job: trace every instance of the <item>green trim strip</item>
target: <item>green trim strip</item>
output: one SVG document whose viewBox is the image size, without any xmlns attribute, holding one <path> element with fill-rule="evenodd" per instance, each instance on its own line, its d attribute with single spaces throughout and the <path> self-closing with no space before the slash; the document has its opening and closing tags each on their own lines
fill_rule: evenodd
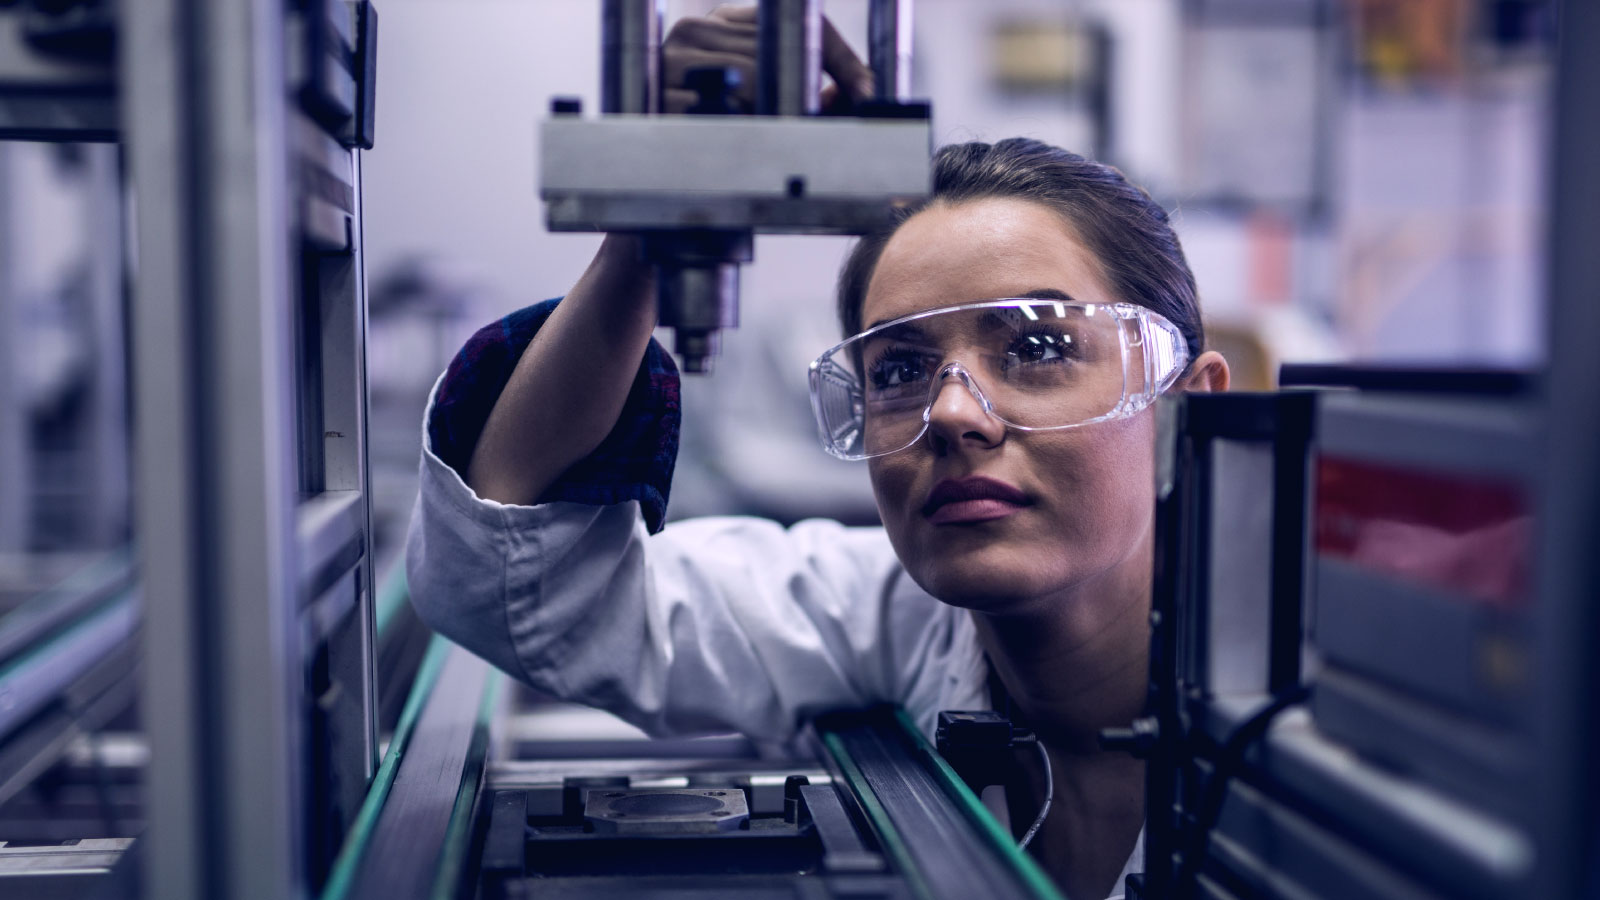
<svg viewBox="0 0 1600 900">
<path fill-rule="evenodd" d="M 29 627 L 30 621 L 46 616 L 57 604 L 100 586 L 114 578 L 119 581 L 134 582 L 135 559 L 131 546 L 124 546 L 107 552 L 75 569 L 49 586 L 40 590 L 7 613 L 0 614 L 0 634 Z M 131 586 L 113 591 L 104 601 L 94 606 L 76 621 L 93 617 L 113 601 L 130 592 Z M 41 643 L 46 643 L 72 628 L 74 621 L 70 619 L 48 630 L 41 635 Z"/>
<path fill-rule="evenodd" d="M 394 563 L 386 574 L 380 577 L 380 582 L 376 597 L 375 612 L 375 628 L 378 645 L 382 646 L 386 639 L 385 635 L 396 619 L 398 613 L 408 601 L 409 593 L 404 562 L 403 558 Z"/>
<path fill-rule="evenodd" d="M 366 798 L 334 863 L 322 895 L 323 900 L 341 900 L 349 894 L 354 876 L 394 781 L 401 757 L 410 738 L 421 711 L 433 689 L 452 646 L 447 640 L 436 635 L 432 639 L 397 724 L 384 759 L 373 779 Z"/>
<path fill-rule="evenodd" d="M 924 900 L 932 900 L 935 896 L 915 863 L 903 838 L 893 824 L 884 808 L 849 754 L 836 732 L 828 731 L 821 734 L 825 746 L 833 757 L 852 792 L 860 802 L 882 845 L 893 859 L 897 868 L 908 881 L 913 893 Z"/>
<path fill-rule="evenodd" d="M 980 800 L 927 740 L 903 707 L 898 707 L 895 716 L 933 775 L 996 851 L 1019 872 L 1027 886 L 1040 900 L 1065 900 L 1064 896 L 1035 860 L 1019 847 L 1011 833 L 997 821 Z"/>
<path fill-rule="evenodd" d="M 499 671 L 490 669 L 487 675 L 461 782 L 452 812 L 444 845 L 441 850 L 437 874 L 430 896 L 435 900 L 448 900 L 456 896 L 475 821 L 473 814 L 487 757 L 490 727 L 503 679 Z"/>
<path fill-rule="evenodd" d="M 74 622 L 22 653 L 0 668 L 0 682 L 7 681 L 27 669 L 40 664 L 56 654 L 61 647 L 69 643 L 86 631 L 93 628 L 109 617 L 119 612 L 123 606 L 134 603 L 137 593 L 136 589 L 128 589 L 112 595 Z"/>
</svg>

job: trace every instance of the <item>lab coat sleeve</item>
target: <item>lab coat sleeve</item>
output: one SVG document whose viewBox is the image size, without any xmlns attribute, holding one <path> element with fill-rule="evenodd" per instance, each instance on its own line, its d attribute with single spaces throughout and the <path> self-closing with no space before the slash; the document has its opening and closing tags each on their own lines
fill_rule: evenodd
<svg viewBox="0 0 1600 900">
<path fill-rule="evenodd" d="M 785 741 L 811 714 L 833 708 L 899 701 L 931 721 L 929 709 L 947 701 L 956 682 L 970 689 L 977 655 L 967 615 L 935 602 L 906 578 L 881 528 L 849 528 L 820 519 L 785 528 L 767 520 L 723 517 L 661 526 L 677 441 L 677 377 L 669 358 L 652 342 L 618 425 L 597 451 L 568 471 L 534 506 L 507 505 L 477 497 L 460 476 L 498 394 L 555 301 L 515 312 L 474 334 L 436 385 L 425 417 L 420 489 L 407 546 L 407 573 L 414 607 L 431 627 L 516 677 L 564 699 L 606 708 L 654 734 L 737 730 L 759 739 Z"/>
<path fill-rule="evenodd" d="M 415 607 L 429 626 L 542 691 L 609 710 L 654 735 L 737 731 L 762 740 L 788 742 L 808 717 L 824 710 L 883 702 L 905 703 L 921 720 L 946 699 L 981 681 L 981 664 L 965 613 L 936 602 L 905 578 L 881 528 L 853 528 L 815 519 L 787 528 L 755 518 L 718 517 L 671 524 L 651 536 L 635 500 L 602 506 L 557 501 L 528 507 L 504 505 L 476 497 L 453 469 L 425 450 L 420 494 L 408 541 L 407 569 Z"/>
</svg>

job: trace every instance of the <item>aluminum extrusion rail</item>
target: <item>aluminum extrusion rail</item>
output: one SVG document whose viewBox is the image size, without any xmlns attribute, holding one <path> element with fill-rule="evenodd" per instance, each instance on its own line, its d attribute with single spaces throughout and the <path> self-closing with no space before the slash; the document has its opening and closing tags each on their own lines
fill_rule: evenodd
<svg viewBox="0 0 1600 900">
<path fill-rule="evenodd" d="M 36 594 L 13 610 L 0 614 L 0 666 L 57 634 L 103 605 L 108 598 L 126 591 L 135 581 L 136 574 L 132 552 L 126 546 L 97 556 L 48 588 Z"/>
<path fill-rule="evenodd" d="M 886 707 L 864 713 L 835 714 L 818 719 L 816 729 L 836 778 L 847 786 L 882 847 L 917 897 L 932 900 L 939 898 L 1033 898 L 1062 900 L 1062 896 L 1037 863 L 1027 856 L 918 731 L 903 710 Z"/>
<path fill-rule="evenodd" d="M 141 606 L 139 590 L 131 588 L 109 598 L 68 628 L 0 666 L 0 741 L 27 722 L 29 718 L 60 697 L 64 691 L 137 633 Z"/>
<path fill-rule="evenodd" d="M 441 637 L 434 636 L 383 761 L 325 887 L 323 900 L 346 900 L 416 896 L 420 885 L 430 885 L 428 896 L 443 899 L 460 893 L 477 799 L 488 752 L 489 727 L 503 677 L 489 665 Z"/>
</svg>

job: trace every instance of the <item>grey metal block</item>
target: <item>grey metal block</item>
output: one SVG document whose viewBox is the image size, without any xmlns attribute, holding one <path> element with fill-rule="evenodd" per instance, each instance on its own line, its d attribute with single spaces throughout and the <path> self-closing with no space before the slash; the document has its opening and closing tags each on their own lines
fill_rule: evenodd
<svg viewBox="0 0 1600 900">
<path fill-rule="evenodd" d="M 614 116 L 593 120 L 558 115 L 541 126 L 541 196 L 548 202 L 547 219 L 552 230 L 592 231 L 625 228 L 726 228 L 856 234 L 888 220 L 895 208 L 928 195 L 931 130 L 926 120 L 897 120 L 757 117 Z"/>
</svg>

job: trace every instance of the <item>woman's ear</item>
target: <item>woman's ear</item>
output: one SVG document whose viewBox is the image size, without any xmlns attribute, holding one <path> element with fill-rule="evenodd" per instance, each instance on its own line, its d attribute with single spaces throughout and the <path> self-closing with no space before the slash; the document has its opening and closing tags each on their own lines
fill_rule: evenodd
<svg viewBox="0 0 1600 900">
<path fill-rule="evenodd" d="M 1216 351 L 1209 350 L 1202 353 L 1195 361 L 1188 376 L 1183 382 L 1182 389 L 1188 392 L 1224 392 L 1229 389 L 1230 379 L 1230 372 L 1226 359 Z"/>
</svg>

